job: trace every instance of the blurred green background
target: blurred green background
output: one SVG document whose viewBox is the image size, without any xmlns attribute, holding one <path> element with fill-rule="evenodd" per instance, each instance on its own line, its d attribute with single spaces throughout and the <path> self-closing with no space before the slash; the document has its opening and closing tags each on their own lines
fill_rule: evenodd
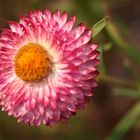
<svg viewBox="0 0 140 140">
<path fill-rule="evenodd" d="M 92 28 L 94 24 L 107 15 L 110 17 L 107 25 L 100 34 L 93 38 L 93 42 L 100 44 L 100 48 L 101 56 L 100 55 L 101 64 L 99 68 L 100 72 L 98 79 L 99 86 L 93 91 L 94 95 L 86 106 L 84 111 L 79 111 L 76 116 L 71 118 L 67 123 L 58 124 L 52 127 L 47 127 L 43 125 L 39 127 L 30 127 L 27 125 L 20 123 L 18 124 L 13 117 L 8 117 L 6 112 L 0 112 L 0 140 L 122 140 L 140 140 L 140 105 L 139 101 L 140 97 L 140 26 L 140 0 L 67 0 L 0 0 L 0 29 L 8 27 L 7 20 L 14 20 L 18 21 L 18 18 L 32 10 L 48 8 L 53 12 L 58 9 L 62 11 L 67 11 L 70 16 L 76 15 L 77 19 L 76 24 L 83 22 L 88 28 Z M 93 32 L 94 34 L 94 27 Z"/>
</svg>

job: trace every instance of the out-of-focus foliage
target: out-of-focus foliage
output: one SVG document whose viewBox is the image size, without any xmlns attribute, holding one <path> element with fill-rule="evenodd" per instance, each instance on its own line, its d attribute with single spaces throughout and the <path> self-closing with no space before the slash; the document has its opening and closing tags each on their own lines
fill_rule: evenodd
<svg viewBox="0 0 140 140">
<path fill-rule="evenodd" d="M 123 138 L 123 137 L 126 133 L 133 125 L 135 122 L 140 116 L 140 111 L 139 113 L 140 107 L 140 102 L 138 102 L 123 118 L 124 119 L 121 119 L 111 134 L 107 139 L 108 140 L 119 140 Z"/>
<path fill-rule="evenodd" d="M 98 80 L 99 85 L 97 89 L 93 91 L 94 95 L 84 111 L 78 112 L 76 116 L 71 119 L 65 124 L 58 124 L 52 127 L 41 126 L 36 128 L 27 126 L 27 125 L 20 123 L 18 124 L 15 119 L 7 116 L 4 112 L 0 112 L 0 140 L 54 140 L 104 140 L 140 140 L 140 102 L 139 104 L 140 96 L 140 27 L 139 29 L 140 21 L 140 0 L 121 0 L 117 1 L 113 0 L 46 0 L 0 0 L 0 29 L 8 27 L 6 20 L 18 20 L 19 17 L 34 9 L 42 9 L 47 8 L 54 12 L 55 10 L 59 9 L 62 11 L 67 11 L 71 15 L 75 15 L 77 19 L 77 23 L 83 22 L 90 28 L 92 28 L 93 34 L 93 41 L 99 45 L 99 49 L 101 54 L 99 58 L 101 62 L 99 69 L 100 73 Z M 107 24 L 106 19 L 100 20 L 109 15 L 109 20 Z"/>
</svg>

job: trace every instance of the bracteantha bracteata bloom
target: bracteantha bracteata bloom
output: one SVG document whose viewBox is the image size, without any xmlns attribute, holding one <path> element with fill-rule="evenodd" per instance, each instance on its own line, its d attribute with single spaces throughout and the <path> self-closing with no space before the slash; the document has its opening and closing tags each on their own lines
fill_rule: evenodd
<svg viewBox="0 0 140 140">
<path fill-rule="evenodd" d="M 12 115 L 17 118 L 20 123 L 20 121 L 37 126 L 41 124 L 52 125 L 60 120 L 64 121 L 77 112 L 77 110 L 83 108 L 88 99 L 92 94 L 92 90 L 96 85 L 95 79 L 98 73 L 96 69 L 98 63 L 97 57 L 100 53 L 96 50 L 97 46 L 91 42 L 91 30 L 87 29 L 82 23 L 74 27 L 75 17 L 68 18 L 67 13 L 63 12 L 62 15 L 59 10 L 52 14 L 49 10 L 35 11 L 30 13 L 26 16 L 20 18 L 19 22 L 9 22 L 10 29 L 4 29 L 0 36 L 0 103 L 3 110 L 8 112 L 8 115 Z"/>
</svg>

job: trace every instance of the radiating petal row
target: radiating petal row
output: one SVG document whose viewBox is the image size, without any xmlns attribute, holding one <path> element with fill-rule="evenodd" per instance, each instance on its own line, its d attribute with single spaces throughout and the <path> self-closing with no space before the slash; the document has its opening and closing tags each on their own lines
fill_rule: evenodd
<svg viewBox="0 0 140 140">
<path fill-rule="evenodd" d="M 38 126 L 42 123 L 48 125 L 52 125 L 59 121 L 65 121 L 71 116 L 75 114 L 78 109 L 83 109 L 85 103 L 89 100 L 89 96 L 92 96 L 92 91 L 97 84 L 95 79 L 98 74 L 96 67 L 100 62 L 96 59 L 99 53 L 96 49 L 97 45 L 91 43 L 91 30 L 87 29 L 82 23 L 74 27 L 75 17 L 68 18 L 67 13 L 65 12 L 61 14 L 60 11 L 56 11 L 53 15 L 49 10 L 42 11 L 35 11 L 31 12 L 26 16 L 20 18 L 19 23 L 11 21 L 7 23 L 9 23 L 10 29 L 4 29 L 0 36 L 0 103 L 2 106 L 2 110 L 8 111 L 8 115 L 12 115 L 17 118 L 19 122 L 22 121 L 29 124 Z M 16 54 L 20 48 L 31 42 L 40 44 L 47 51 L 50 56 L 53 63 L 52 70 L 46 78 L 41 81 L 37 82 L 30 82 L 24 81 L 17 76 L 14 69 L 14 59 Z"/>
</svg>

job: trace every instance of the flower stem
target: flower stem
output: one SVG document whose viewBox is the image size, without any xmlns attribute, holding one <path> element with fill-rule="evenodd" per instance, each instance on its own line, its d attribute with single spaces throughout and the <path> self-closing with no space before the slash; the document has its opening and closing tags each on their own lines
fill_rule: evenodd
<svg viewBox="0 0 140 140">
<path fill-rule="evenodd" d="M 110 76 L 102 74 L 102 75 L 99 76 L 97 80 L 101 83 L 102 83 L 115 86 L 119 87 L 123 87 L 137 89 L 138 88 L 138 84 L 137 83 L 131 82 L 125 80 L 121 80 L 117 78 Z"/>
</svg>

